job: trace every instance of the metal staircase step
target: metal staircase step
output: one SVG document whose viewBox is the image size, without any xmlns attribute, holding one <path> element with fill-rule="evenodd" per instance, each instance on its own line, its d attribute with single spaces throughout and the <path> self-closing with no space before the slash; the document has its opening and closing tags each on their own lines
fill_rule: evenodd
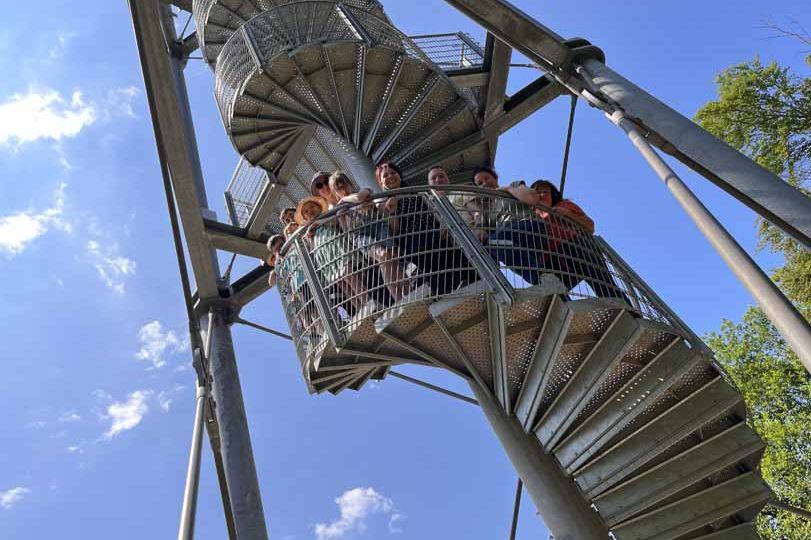
<svg viewBox="0 0 811 540">
<path fill-rule="evenodd" d="M 633 377 L 615 392 L 604 404 L 555 447 L 555 454 L 562 467 L 570 474 L 583 465 L 595 455 L 627 425 L 631 423 L 687 372 L 700 360 L 699 356 L 689 349 L 681 338 L 674 338 L 671 343 Z"/>
<path fill-rule="evenodd" d="M 743 406 L 742 398 L 719 374 L 713 379 L 642 426 L 621 439 L 574 474 L 575 479 L 583 491 L 592 498 L 614 486 L 683 438 L 704 425 L 729 414 L 732 409 Z"/>
<path fill-rule="evenodd" d="M 643 329 L 629 312 L 621 310 L 591 350 L 539 421 L 534 431 L 547 452 L 557 443 L 580 412 L 611 372 L 613 365 L 619 362 L 626 352 L 642 333 Z"/>
<path fill-rule="evenodd" d="M 573 313 L 566 302 L 559 297 L 555 297 L 548 310 L 534 348 L 533 356 L 515 405 L 515 413 L 525 430 L 529 431 L 534 424 L 551 374 L 551 366 L 561 347 L 566 336 Z"/>
<path fill-rule="evenodd" d="M 629 519 L 696 482 L 704 479 L 730 466 L 749 460 L 748 468 L 758 461 L 765 446 L 759 437 L 742 421 L 680 454 L 600 495 L 592 501 L 608 525 L 613 526 Z"/>
<path fill-rule="evenodd" d="M 760 540 L 760 536 L 757 532 L 755 525 L 752 523 L 743 523 L 722 530 L 705 535 L 695 537 L 695 540 Z"/>
<path fill-rule="evenodd" d="M 493 391 L 493 375 L 490 354 L 490 335 L 485 298 L 483 294 L 470 294 L 464 292 L 435 302 L 428 308 L 435 322 L 435 326 L 445 339 L 446 347 L 464 368 L 464 370 L 482 386 Z M 480 282 L 467 287 L 480 289 Z"/>
<path fill-rule="evenodd" d="M 748 472 L 651 512 L 643 515 L 614 527 L 612 531 L 618 540 L 673 540 L 722 518 L 731 515 L 754 504 L 766 503 L 770 494 L 770 490 L 756 473 Z"/>
</svg>

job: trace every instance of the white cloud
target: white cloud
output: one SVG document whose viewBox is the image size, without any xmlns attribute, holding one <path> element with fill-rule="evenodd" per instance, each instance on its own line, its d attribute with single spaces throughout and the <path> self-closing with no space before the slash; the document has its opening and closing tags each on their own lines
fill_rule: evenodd
<svg viewBox="0 0 811 540">
<path fill-rule="evenodd" d="M 42 139 L 59 140 L 76 137 L 85 127 L 92 125 L 96 120 L 98 115 L 95 105 L 84 103 L 81 91 L 75 90 L 68 101 L 55 89 L 31 87 L 26 94 L 14 94 L 6 102 L 0 102 L 0 144 L 15 147 Z"/>
<path fill-rule="evenodd" d="M 8 258 L 18 255 L 24 251 L 30 243 L 47 233 L 50 228 L 54 227 L 69 233 L 73 230 L 71 225 L 63 219 L 66 184 L 62 183 L 58 187 L 53 205 L 42 212 L 24 211 L 5 216 L 0 216 L 0 253 L 4 253 Z M 2 122 L 0 118 L 0 131 L 2 128 Z"/>
<path fill-rule="evenodd" d="M 134 354 L 137 359 L 149 362 L 152 368 L 162 368 L 166 363 L 165 355 L 172 354 L 184 351 L 188 346 L 187 341 L 178 337 L 175 331 L 171 330 L 165 330 L 160 322 L 156 320 L 145 324 L 138 331 L 137 337 L 140 344 L 140 349 Z"/>
<path fill-rule="evenodd" d="M 82 417 L 74 410 L 70 410 L 63 413 L 58 419 L 59 422 L 78 422 L 82 420 Z"/>
<path fill-rule="evenodd" d="M 26 496 L 30 494 L 31 490 L 27 488 L 18 486 L 5 491 L 0 491 L 0 506 L 6 509 L 11 509 L 14 505 L 20 501 Z"/>
<path fill-rule="evenodd" d="M 173 399 L 168 396 L 166 392 L 161 392 L 158 396 L 158 401 L 161 408 L 163 410 L 166 412 L 169 412 Z"/>
<path fill-rule="evenodd" d="M 371 487 L 363 488 L 359 487 L 345 492 L 334 500 L 340 511 L 340 519 L 327 524 L 321 523 L 315 524 L 315 535 L 318 540 L 333 540 L 340 539 L 349 533 L 356 531 L 363 533 L 366 529 L 366 519 L 373 514 L 383 514 L 389 516 L 389 531 L 393 533 L 400 532 L 395 523 L 405 519 L 405 515 L 398 513 L 392 500 L 384 496 Z"/>
<path fill-rule="evenodd" d="M 150 390 L 140 390 L 130 393 L 127 400 L 122 402 L 114 402 L 108 406 L 106 418 L 111 421 L 110 427 L 103 437 L 108 440 L 125 431 L 133 429 L 138 425 L 149 410 L 148 402 L 154 393 Z"/>
<path fill-rule="evenodd" d="M 96 269 L 99 276 L 106 286 L 119 293 L 123 293 L 125 288 L 125 278 L 136 273 L 136 262 L 118 254 L 118 245 L 114 243 L 104 246 L 95 240 L 89 240 L 86 244 L 86 253 L 91 263 Z"/>
<path fill-rule="evenodd" d="M 133 108 L 133 103 L 140 93 L 139 89 L 133 86 L 127 86 L 129 87 L 117 88 L 108 91 L 106 99 L 106 112 L 108 116 L 116 116 L 114 115 L 126 116 L 134 119 L 137 118 Z"/>
</svg>

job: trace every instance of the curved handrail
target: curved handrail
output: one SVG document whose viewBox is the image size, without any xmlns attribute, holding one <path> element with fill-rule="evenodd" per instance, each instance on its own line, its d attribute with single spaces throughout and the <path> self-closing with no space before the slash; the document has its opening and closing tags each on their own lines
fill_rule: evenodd
<svg viewBox="0 0 811 540">
<path fill-rule="evenodd" d="M 420 193 L 427 193 L 431 191 L 476 194 L 491 197 L 497 197 L 524 205 L 528 208 L 535 209 L 546 212 L 553 212 L 553 209 L 542 204 L 530 205 L 519 201 L 504 189 L 492 189 L 469 185 L 451 185 L 431 186 L 421 185 L 419 186 L 411 186 L 390 190 L 374 192 L 370 194 L 370 199 L 362 203 L 352 204 L 344 203 L 334 207 L 320 216 L 317 222 L 325 222 L 345 212 L 367 205 L 371 202 L 408 195 Z M 559 218 L 569 226 L 584 234 L 590 234 L 579 224 L 570 218 L 558 214 Z M 294 240 L 305 233 L 307 227 L 302 227 L 289 238 L 282 249 L 282 254 L 286 251 Z"/>
<path fill-rule="evenodd" d="M 415 186 L 375 193 L 364 203 L 339 205 L 317 218 L 318 228 L 303 227 L 285 242 L 277 283 L 302 362 L 316 357 L 329 344 L 339 349 L 360 321 L 381 314 L 393 306 L 438 299 L 466 290 L 476 293 L 492 291 L 499 301 L 511 302 L 513 290 L 542 285 L 548 293 L 567 294 L 571 299 L 603 297 L 638 313 L 642 317 L 667 324 L 683 334 L 681 326 L 661 300 L 649 294 L 646 287 L 613 252 L 574 221 L 542 205 L 531 206 L 518 201 L 505 191 L 454 185 L 429 187 Z M 403 207 L 393 216 L 381 209 L 381 201 L 393 198 Z M 545 212 L 543 219 L 535 211 Z"/>
</svg>

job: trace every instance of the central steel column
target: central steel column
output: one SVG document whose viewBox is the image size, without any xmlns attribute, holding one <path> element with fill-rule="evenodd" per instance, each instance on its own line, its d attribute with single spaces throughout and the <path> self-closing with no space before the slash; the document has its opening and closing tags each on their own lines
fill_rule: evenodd
<svg viewBox="0 0 811 540">
<path fill-rule="evenodd" d="M 215 307 L 212 328 L 208 329 L 208 317 L 202 317 L 200 322 L 205 333 L 212 332 L 209 365 L 211 376 L 211 391 L 215 404 L 214 411 L 219 427 L 222 459 L 238 540 L 267 540 L 268 536 L 247 420 L 230 328 L 226 323 L 223 311 Z"/>
<path fill-rule="evenodd" d="M 484 390 L 476 382 L 471 382 L 470 386 L 483 411 L 510 460 L 534 502 L 545 524 L 556 540 L 603 540 L 608 538 L 608 530 L 598 515 L 590 506 L 578 490 L 573 480 L 565 476 L 551 455 L 544 453 L 539 441 L 533 436 L 525 432 L 515 416 L 507 414 L 488 391 Z"/>
</svg>

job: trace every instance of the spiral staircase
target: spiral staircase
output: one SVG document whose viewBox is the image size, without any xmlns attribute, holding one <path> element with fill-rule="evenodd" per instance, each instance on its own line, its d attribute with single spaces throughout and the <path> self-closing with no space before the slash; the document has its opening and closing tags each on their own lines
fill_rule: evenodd
<svg viewBox="0 0 811 540">
<path fill-rule="evenodd" d="M 582 498 L 595 508 L 613 535 L 620 540 L 741 540 L 758 538 L 752 522 L 771 495 L 757 469 L 765 445 L 747 425 L 744 400 L 712 358 L 705 345 L 671 316 L 656 316 L 618 299 L 573 299 L 551 274 L 538 286 L 515 290 L 511 302 L 501 302 L 488 282 L 482 281 L 441 299 L 416 289 L 406 300 L 379 313 L 358 313 L 337 341 L 325 338 L 317 349 L 297 347 L 307 384 L 316 393 L 358 390 L 369 380 L 383 378 L 393 364 L 408 363 L 446 368 L 488 391 L 575 483 Z M 410 40 L 388 21 L 378 1 L 342 1 L 194 0 L 194 12 L 203 53 L 216 75 L 215 95 L 227 134 L 244 161 L 263 170 L 281 191 L 276 196 L 276 208 L 292 204 L 306 194 L 307 173 L 320 168 L 312 155 L 316 146 L 335 163 L 355 171 L 358 183 L 372 187 L 368 173 L 371 163 L 385 159 L 399 163 L 407 178 L 418 178 L 435 160 L 452 173 L 464 173 L 491 160 L 490 140 L 484 135 L 477 103 L 461 90 Z"/>
</svg>

